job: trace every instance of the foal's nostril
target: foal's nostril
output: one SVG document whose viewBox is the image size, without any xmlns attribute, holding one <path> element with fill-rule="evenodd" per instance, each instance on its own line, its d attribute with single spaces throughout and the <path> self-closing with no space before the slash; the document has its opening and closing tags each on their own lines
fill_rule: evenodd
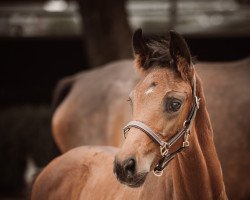
<svg viewBox="0 0 250 200">
<path fill-rule="evenodd" d="M 132 175 L 135 173 L 135 169 L 136 165 L 134 164 L 136 164 L 134 159 L 130 158 L 132 159 L 128 159 L 124 165 L 124 170 L 126 174 L 131 176 Z"/>
</svg>

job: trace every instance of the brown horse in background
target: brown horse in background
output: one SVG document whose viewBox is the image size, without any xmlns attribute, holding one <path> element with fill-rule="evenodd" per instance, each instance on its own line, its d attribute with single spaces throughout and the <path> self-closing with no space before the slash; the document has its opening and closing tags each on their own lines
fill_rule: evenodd
<svg viewBox="0 0 250 200">
<path fill-rule="evenodd" d="M 145 42 L 140 29 L 134 33 L 133 41 L 136 58 L 136 66 L 141 75 L 141 80 L 134 88 L 129 96 L 132 108 L 133 120 L 126 127 L 126 140 L 120 150 L 108 147 L 82 147 L 71 150 L 52 162 L 37 178 L 33 188 L 32 195 L 32 200 L 49 199 L 179 199 L 227 199 L 220 166 L 213 141 L 211 125 L 205 104 L 205 100 L 200 80 L 193 67 L 190 54 L 187 45 L 181 36 L 175 32 L 170 32 L 170 42 L 163 40 L 149 40 Z M 116 174 L 117 179 L 126 186 L 119 183 L 115 178 L 112 171 Z M 153 171 L 161 177 L 154 176 Z M 166 169 L 162 174 L 162 170 L 168 165 Z"/>
</svg>

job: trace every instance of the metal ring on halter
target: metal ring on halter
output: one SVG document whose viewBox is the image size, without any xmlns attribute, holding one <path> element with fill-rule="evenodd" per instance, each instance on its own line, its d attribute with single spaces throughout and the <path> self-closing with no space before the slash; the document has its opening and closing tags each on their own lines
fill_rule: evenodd
<svg viewBox="0 0 250 200">
<path fill-rule="evenodd" d="M 162 176 L 163 172 L 163 170 L 159 171 L 157 170 L 153 170 L 154 175 L 157 176 Z"/>
<path fill-rule="evenodd" d="M 183 123 L 183 127 L 188 127 L 190 123 L 190 121 L 189 123 L 186 119 Z"/>
<path fill-rule="evenodd" d="M 130 129 L 131 128 L 127 127 L 123 129 L 123 135 L 124 139 L 126 139 L 126 135 L 127 133 Z"/>
<path fill-rule="evenodd" d="M 189 141 L 184 141 L 183 143 L 183 147 L 188 147 L 189 145 Z"/>
</svg>

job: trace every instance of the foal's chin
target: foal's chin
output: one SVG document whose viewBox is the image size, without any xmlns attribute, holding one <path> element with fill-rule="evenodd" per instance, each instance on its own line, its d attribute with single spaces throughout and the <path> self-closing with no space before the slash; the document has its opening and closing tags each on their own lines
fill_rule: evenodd
<svg viewBox="0 0 250 200">
<path fill-rule="evenodd" d="M 148 173 L 144 172 L 145 173 L 140 173 L 133 175 L 135 176 L 129 177 L 124 177 L 118 176 L 116 173 L 116 176 L 119 182 L 133 188 L 137 188 L 141 186 L 142 186 L 146 179 Z"/>
</svg>

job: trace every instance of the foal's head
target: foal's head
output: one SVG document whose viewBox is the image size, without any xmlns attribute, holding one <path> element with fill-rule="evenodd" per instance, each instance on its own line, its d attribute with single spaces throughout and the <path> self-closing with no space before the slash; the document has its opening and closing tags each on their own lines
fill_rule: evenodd
<svg viewBox="0 0 250 200">
<path fill-rule="evenodd" d="M 141 80 L 130 94 L 129 99 L 132 108 L 133 116 L 133 120 L 142 122 L 152 129 L 161 139 L 165 141 L 173 136 L 182 128 L 192 106 L 193 97 L 192 94 L 192 81 L 194 73 L 192 65 L 190 53 L 186 43 L 182 37 L 175 32 L 170 32 L 170 41 L 149 39 L 143 38 L 141 30 L 137 30 L 134 34 L 133 39 L 133 45 L 136 63 L 136 67 L 141 75 Z M 159 145 L 152 140 L 140 129 L 132 127 L 126 134 L 126 139 L 124 144 L 119 152 L 116 156 L 114 163 L 114 171 L 119 181 L 133 187 L 138 187 L 144 183 L 147 173 L 154 169 L 161 156 L 159 149 Z M 183 144 L 179 141 L 170 148 L 175 150 Z"/>
</svg>

